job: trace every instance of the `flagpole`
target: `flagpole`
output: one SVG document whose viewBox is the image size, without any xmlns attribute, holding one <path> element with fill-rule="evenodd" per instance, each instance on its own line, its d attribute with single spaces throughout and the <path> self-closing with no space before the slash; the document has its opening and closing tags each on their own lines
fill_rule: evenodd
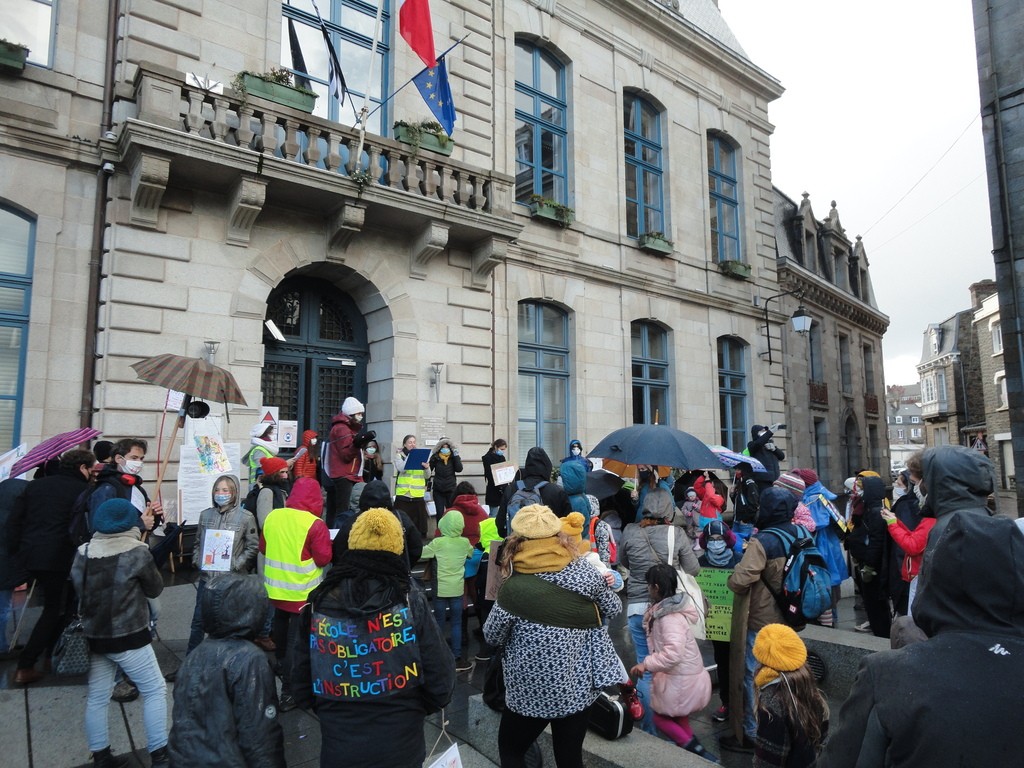
<svg viewBox="0 0 1024 768">
<path fill-rule="evenodd" d="M 353 171 L 361 170 L 361 156 L 365 142 L 366 122 L 369 115 L 369 100 L 374 81 L 377 57 L 377 50 L 382 24 L 382 15 L 384 0 L 379 0 L 377 4 L 373 39 L 370 51 L 371 57 L 368 80 L 365 92 L 363 105 L 359 117 L 359 139 L 355 159 L 355 163 L 352 167 Z"/>
<path fill-rule="evenodd" d="M 424 67 L 401 86 L 396 89 L 384 99 L 370 112 L 368 116 L 372 116 L 398 94 L 402 90 L 415 80 L 424 71 L 430 67 Z M 463 43 L 468 37 L 470 33 L 466 33 L 462 38 L 436 57 L 439 62 L 443 58 L 450 52 L 459 45 Z"/>
</svg>

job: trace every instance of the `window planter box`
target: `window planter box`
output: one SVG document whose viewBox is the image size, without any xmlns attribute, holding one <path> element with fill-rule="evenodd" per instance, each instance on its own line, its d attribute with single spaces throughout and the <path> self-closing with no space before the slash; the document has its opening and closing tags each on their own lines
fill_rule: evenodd
<svg viewBox="0 0 1024 768">
<path fill-rule="evenodd" d="M 14 43 L 0 42 L 0 70 L 11 72 L 23 72 L 29 49 L 23 46 Z"/>
<path fill-rule="evenodd" d="M 451 156 L 454 146 L 454 141 L 449 137 L 441 137 L 431 132 L 425 131 L 417 131 L 406 126 L 394 126 L 394 138 L 398 141 L 416 148 L 447 156 Z"/>
<path fill-rule="evenodd" d="M 674 253 L 674 245 L 666 238 L 651 234 L 642 234 L 639 238 L 639 247 L 643 250 L 649 252 L 666 255 Z"/>
<path fill-rule="evenodd" d="M 548 202 L 532 201 L 529 205 L 531 217 L 535 219 L 541 219 L 551 221 L 556 223 L 563 228 L 569 227 L 574 221 L 574 212 L 571 208 Z"/>
<path fill-rule="evenodd" d="M 718 262 L 718 267 L 723 274 L 736 279 L 740 279 L 749 280 L 751 276 L 751 268 L 749 264 L 735 260 L 727 260 Z"/>
<path fill-rule="evenodd" d="M 312 113 L 318 94 L 303 91 L 288 85 L 272 82 L 246 73 L 243 77 L 244 86 L 247 94 L 268 100 L 278 104 L 308 113 Z"/>
</svg>

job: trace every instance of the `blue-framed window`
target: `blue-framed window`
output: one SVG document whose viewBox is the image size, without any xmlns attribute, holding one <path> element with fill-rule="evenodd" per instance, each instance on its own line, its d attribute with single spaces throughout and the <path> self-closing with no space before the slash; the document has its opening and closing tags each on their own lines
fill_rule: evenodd
<svg viewBox="0 0 1024 768">
<path fill-rule="evenodd" d="M 718 359 L 718 381 L 722 445 L 735 451 L 745 450 L 748 441 L 747 408 L 748 397 L 747 346 L 741 339 L 727 336 L 719 338 L 717 343 Z"/>
<path fill-rule="evenodd" d="M 14 209 L 0 205 L 0 450 L 6 451 L 20 443 L 20 435 L 27 347 L 36 225 L 34 219 Z"/>
<path fill-rule="evenodd" d="M 668 334 L 663 328 L 649 321 L 634 321 L 631 326 L 633 424 L 670 424 L 669 397 L 669 385 Z"/>
<path fill-rule="evenodd" d="M 624 128 L 627 236 L 638 237 L 644 233 L 664 232 L 663 170 L 660 113 L 648 102 L 635 94 L 625 93 L 624 98 Z"/>
<path fill-rule="evenodd" d="M 520 467 L 531 447 L 542 446 L 553 459 L 563 455 L 569 440 L 569 399 L 570 377 L 569 323 L 567 314 L 559 308 L 549 304 L 527 301 L 518 304 L 518 354 L 519 358 L 517 406 L 518 412 L 518 446 Z"/>
<path fill-rule="evenodd" d="M 707 145 L 711 223 L 710 221 L 712 258 L 716 262 L 734 260 L 741 260 L 737 163 L 737 150 L 723 137 L 712 134 L 708 136 Z"/>
<path fill-rule="evenodd" d="M 329 93 L 329 75 L 328 54 L 312 3 L 308 0 L 291 0 L 282 6 L 281 49 L 281 66 L 292 71 L 297 83 L 319 94 L 314 112 L 318 116 L 349 125 L 355 120 L 352 106 L 347 102 L 343 108 Z M 317 0 L 339 59 L 351 99 L 357 110 L 361 107 L 369 75 L 376 10 L 376 3 L 357 0 Z M 391 33 L 390 15 L 391 0 L 384 0 L 381 35 L 375 54 L 378 59 L 374 65 L 374 81 L 370 86 L 370 110 L 381 104 L 389 90 L 389 61 Z M 390 130 L 387 104 L 369 117 L 367 130 L 379 136 Z M 289 32 L 289 20 L 293 21 L 302 60 L 293 55 Z"/>
<path fill-rule="evenodd" d="M 515 52 L 515 140 L 516 166 L 516 202 L 529 203 L 532 195 L 539 195 L 568 206 L 567 131 L 567 105 L 565 91 L 565 68 L 549 53 L 526 41 L 517 41 Z"/>
<path fill-rule="evenodd" d="M 0 37 L 9 41 L 27 46 L 30 50 L 26 61 L 45 67 L 51 67 L 54 35 L 54 23 L 55 17 L 54 0 L 5 0 L 3 11 L 0 15 Z"/>
</svg>

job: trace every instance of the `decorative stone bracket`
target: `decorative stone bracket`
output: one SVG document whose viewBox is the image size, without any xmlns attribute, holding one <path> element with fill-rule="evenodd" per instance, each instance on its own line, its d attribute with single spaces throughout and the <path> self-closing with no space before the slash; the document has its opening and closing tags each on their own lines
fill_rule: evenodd
<svg viewBox="0 0 1024 768">
<path fill-rule="evenodd" d="M 426 267 L 433 258 L 444 251 L 448 243 L 449 231 L 449 225 L 434 221 L 428 221 L 422 227 L 417 235 L 413 239 L 410 250 L 410 277 L 417 279 L 426 279 Z"/>
<path fill-rule="evenodd" d="M 362 230 L 365 220 L 367 204 L 350 200 L 345 200 L 328 222 L 331 246 L 342 250 L 346 250 L 353 236 Z"/>
<path fill-rule="evenodd" d="M 139 152 L 135 158 L 131 173 L 131 200 L 130 221 L 132 225 L 153 229 L 157 227 L 159 216 L 159 207 L 169 179 L 170 159 L 158 155 L 148 154 Z"/>
<path fill-rule="evenodd" d="M 230 217 L 226 241 L 230 244 L 245 247 L 249 244 L 252 228 L 265 203 L 267 182 L 252 176 L 242 176 L 236 184 L 231 196 L 230 207 Z"/>
<path fill-rule="evenodd" d="M 507 256 L 509 241 L 492 235 L 478 242 L 472 251 L 470 279 L 470 287 L 479 290 L 487 290 L 489 277 L 498 264 L 505 260 Z"/>
</svg>

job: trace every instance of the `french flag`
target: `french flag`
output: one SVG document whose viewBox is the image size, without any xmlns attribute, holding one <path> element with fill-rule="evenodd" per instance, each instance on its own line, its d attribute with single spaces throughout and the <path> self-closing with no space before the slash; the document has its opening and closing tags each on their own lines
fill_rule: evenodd
<svg viewBox="0 0 1024 768">
<path fill-rule="evenodd" d="M 437 64 L 431 18 L 428 0 L 400 0 L 399 19 L 400 34 L 428 68 Z"/>
</svg>

